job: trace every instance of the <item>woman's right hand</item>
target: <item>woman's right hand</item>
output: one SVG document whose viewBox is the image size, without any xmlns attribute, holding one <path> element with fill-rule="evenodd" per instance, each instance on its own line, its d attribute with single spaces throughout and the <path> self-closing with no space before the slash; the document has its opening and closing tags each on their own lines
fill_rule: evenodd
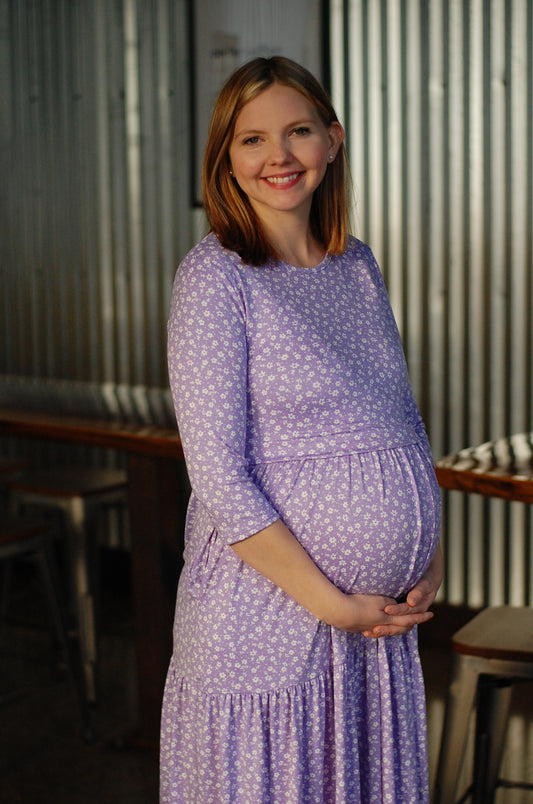
<svg viewBox="0 0 533 804">
<path fill-rule="evenodd" d="M 432 611 L 414 612 L 392 615 L 385 612 L 385 607 L 395 604 L 395 600 L 386 596 L 359 594 L 344 595 L 344 600 L 336 622 L 331 623 L 334 627 L 353 633 L 362 633 L 369 635 L 378 636 L 379 627 L 387 629 L 385 633 L 404 634 L 410 631 L 414 626 L 427 621 L 433 617 Z"/>
</svg>

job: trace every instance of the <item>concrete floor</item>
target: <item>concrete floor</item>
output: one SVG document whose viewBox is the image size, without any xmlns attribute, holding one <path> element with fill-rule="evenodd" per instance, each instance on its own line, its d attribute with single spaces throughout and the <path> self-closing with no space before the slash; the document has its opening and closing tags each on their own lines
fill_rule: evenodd
<svg viewBox="0 0 533 804">
<path fill-rule="evenodd" d="M 121 738 L 131 732 L 135 724 L 135 682 L 133 640 L 127 561 L 123 556 L 121 561 L 112 560 L 103 584 L 102 627 L 100 638 L 100 703 L 92 712 L 97 739 L 89 746 L 81 738 L 76 700 L 68 677 L 56 661 L 48 633 L 43 625 L 38 585 L 25 569 L 23 581 L 13 598 L 16 608 L 24 614 L 22 621 L 9 620 L 0 631 L 0 804 L 156 804 L 158 767 L 156 755 L 119 747 Z M 430 775 L 434 775 L 442 724 L 449 660 L 446 644 L 448 637 L 464 620 L 464 612 L 440 612 L 434 621 L 421 632 L 421 651 L 426 680 L 428 703 Z M 522 685 L 516 690 L 502 775 L 509 778 L 533 781 L 533 685 Z M 533 792 L 500 789 L 497 795 L 497 804 L 533 804 Z M 471 753 L 469 749 L 466 754 L 463 788 L 467 786 Z"/>
</svg>

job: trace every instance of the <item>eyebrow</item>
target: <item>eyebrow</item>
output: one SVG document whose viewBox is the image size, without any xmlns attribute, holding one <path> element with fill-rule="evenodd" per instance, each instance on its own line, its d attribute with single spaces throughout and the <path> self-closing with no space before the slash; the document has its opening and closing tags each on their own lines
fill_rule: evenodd
<svg viewBox="0 0 533 804">
<path fill-rule="evenodd" d="M 253 128 L 249 129 L 245 129 L 238 131 L 234 132 L 234 140 L 245 135 L 249 136 L 253 135 L 264 134 L 266 131 L 258 129 Z M 298 120 L 287 125 L 285 128 L 289 129 L 301 127 L 301 126 L 311 124 L 316 124 L 316 120 L 310 118 L 308 119 L 304 119 Z"/>
</svg>

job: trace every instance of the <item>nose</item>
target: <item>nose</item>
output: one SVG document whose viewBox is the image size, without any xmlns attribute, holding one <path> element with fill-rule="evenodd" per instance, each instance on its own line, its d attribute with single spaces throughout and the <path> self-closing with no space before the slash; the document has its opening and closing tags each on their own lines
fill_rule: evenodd
<svg viewBox="0 0 533 804">
<path fill-rule="evenodd" d="M 290 160 L 290 144 L 286 138 L 277 138 L 271 142 L 268 158 L 271 164 L 282 164 Z"/>
</svg>

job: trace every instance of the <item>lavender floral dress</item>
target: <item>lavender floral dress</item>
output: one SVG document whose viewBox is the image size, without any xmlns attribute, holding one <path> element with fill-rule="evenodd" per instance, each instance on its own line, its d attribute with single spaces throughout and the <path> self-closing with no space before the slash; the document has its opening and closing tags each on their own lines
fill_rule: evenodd
<svg viewBox="0 0 533 804">
<path fill-rule="evenodd" d="M 344 591 L 399 596 L 411 588 L 424 572 L 435 550 L 440 524 L 440 498 L 427 439 L 410 387 L 399 336 L 378 267 L 368 247 L 353 238 L 343 256 L 329 257 L 312 269 L 272 261 L 259 268 L 248 266 L 209 235 L 188 254 L 177 271 L 170 317 L 168 350 L 171 385 L 192 488 L 186 527 L 185 565 L 179 582 L 172 657 L 164 697 L 161 738 L 161 801 L 176 804 L 347 804 L 420 804 L 428 801 L 425 702 L 416 633 L 376 640 L 338 630 L 319 621 L 272 583 L 242 562 L 230 547 L 281 518 L 331 581 Z"/>
</svg>

